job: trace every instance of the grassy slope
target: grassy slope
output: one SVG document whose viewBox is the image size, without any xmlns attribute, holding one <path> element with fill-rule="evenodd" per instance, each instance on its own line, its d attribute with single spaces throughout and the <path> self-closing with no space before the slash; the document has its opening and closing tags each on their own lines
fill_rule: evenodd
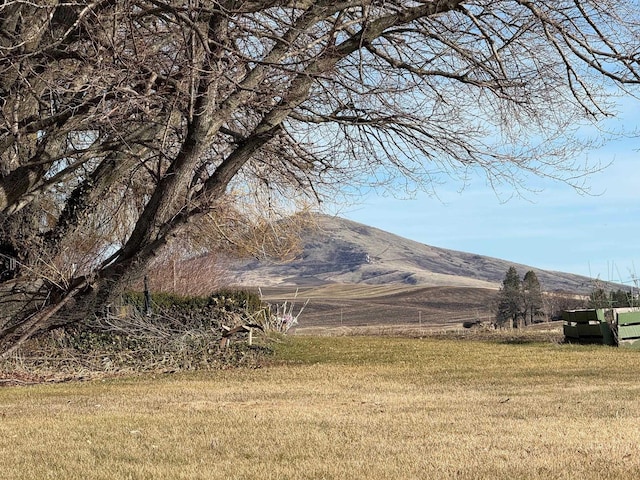
<svg viewBox="0 0 640 480">
<path fill-rule="evenodd" d="M 637 399 L 640 392 L 640 356 L 635 352 L 610 348 L 536 344 L 513 344 L 447 340 L 352 337 L 330 338 L 294 337 L 279 345 L 273 363 L 265 368 L 93 382 L 0 389 L 0 461 L 5 479 L 63 478 L 210 479 L 416 479 L 430 478 L 483 479 L 569 479 L 640 478 L 640 458 Z"/>
</svg>

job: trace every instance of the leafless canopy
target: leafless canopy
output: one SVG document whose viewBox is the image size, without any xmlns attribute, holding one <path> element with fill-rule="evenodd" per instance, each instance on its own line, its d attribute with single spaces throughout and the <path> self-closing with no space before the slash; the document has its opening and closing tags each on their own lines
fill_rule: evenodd
<svg viewBox="0 0 640 480">
<path fill-rule="evenodd" d="M 36 1 L 6 0 L 0 7 L 0 255 L 17 259 L 22 277 L 39 270 L 46 294 L 37 316 L 32 307 L 1 325 L 1 337 L 22 338 L 44 327 L 60 304 L 90 288 L 108 293 L 126 274 L 143 269 L 169 239 L 206 221 L 223 230 L 223 223 L 258 205 L 265 210 L 304 198 L 317 201 L 354 182 L 379 183 L 400 178 L 428 190 L 445 175 L 464 179 L 469 171 L 483 171 L 492 185 L 506 184 L 518 188 L 528 173 L 559 179 L 578 186 L 588 167 L 574 159 L 584 144 L 572 134 L 577 123 L 598 120 L 609 113 L 609 95 L 620 88 L 631 89 L 639 81 L 640 7 L 635 0 L 572 0 L 545 2 L 522 0 L 227 0 L 150 0 Z M 43 275 L 43 264 L 55 272 Z"/>
</svg>

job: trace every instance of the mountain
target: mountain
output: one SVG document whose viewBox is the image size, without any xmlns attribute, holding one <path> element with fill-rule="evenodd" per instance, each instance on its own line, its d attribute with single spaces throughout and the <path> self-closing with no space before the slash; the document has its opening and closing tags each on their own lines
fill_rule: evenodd
<svg viewBox="0 0 640 480">
<path fill-rule="evenodd" d="M 356 284 L 379 285 L 399 284 L 429 287 L 448 286 L 498 289 L 509 267 L 514 266 L 522 277 L 528 270 L 534 270 L 544 291 L 561 291 L 586 294 L 594 288 L 592 279 L 574 274 L 544 270 L 495 258 L 431 246 L 410 240 L 379 229 L 341 218 L 323 215 L 317 215 L 314 228 L 307 229 L 302 238 L 302 250 L 300 255 L 292 261 L 281 264 L 256 260 L 235 262 L 228 268 L 236 284 L 247 286 L 293 286 L 300 287 L 330 284 Z"/>
</svg>

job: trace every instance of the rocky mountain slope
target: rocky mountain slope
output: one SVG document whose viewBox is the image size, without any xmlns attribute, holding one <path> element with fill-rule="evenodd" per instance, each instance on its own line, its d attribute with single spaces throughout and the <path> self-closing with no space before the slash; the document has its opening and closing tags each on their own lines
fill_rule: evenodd
<svg viewBox="0 0 640 480">
<path fill-rule="evenodd" d="M 563 291 L 577 293 L 587 293 L 593 289 L 593 281 L 587 277 L 562 272 L 548 271 L 491 257 L 434 247 L 410 240 L 375 228 L 337 217 L 318 215 L 315 228 L 309 229 L 302 239 L 302 253 L 293 261 L 282 264 L 253 260 L 237 262 L 231 265 L 229 269 L 235 284 L 249 286 L 306 286 L 336 283 L 379 285 L 397 283 L 418 286 L 445 286 L 487 288 L 498 289 L 508 268 L 513 265 L 522 277 L 528 270 L 534 270 L 544 291 Z"/>
</svg>

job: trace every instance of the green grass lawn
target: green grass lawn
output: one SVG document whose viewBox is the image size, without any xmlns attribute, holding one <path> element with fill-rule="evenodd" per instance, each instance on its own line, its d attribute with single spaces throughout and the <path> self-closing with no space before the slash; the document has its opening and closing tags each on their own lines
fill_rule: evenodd
<svg viewBox="0 0 640 480">
<path fill-rule="evenodd" d="M 275 346 L 275 354 L 263 368 L 96 380 L 88 382 L 0 388 L 0 458 L 3 479 L 161 479 L 550 479 L 640 478 L 640 353 L 621 349 L 537 343 L 516 344 L 469 341 L 367 337 L 290 337 Z"/>
</svg>

